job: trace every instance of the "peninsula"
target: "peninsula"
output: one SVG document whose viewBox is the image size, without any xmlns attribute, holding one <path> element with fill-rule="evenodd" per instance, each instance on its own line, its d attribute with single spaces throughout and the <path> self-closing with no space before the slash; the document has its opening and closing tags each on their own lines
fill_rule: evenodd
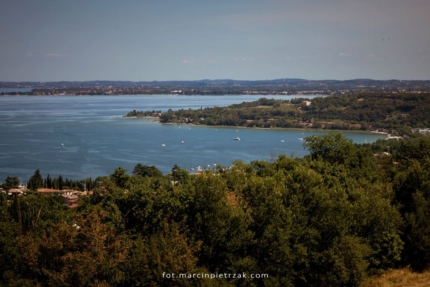
<svg viewBox="0 0 430 287">
<path fill-rule="evenodd" d="M 387 95 L 382 93 L 358 93 L 350 95 L 318 97 L 312 99 L 302 98 L 297 98 L 289 100 L 279 100 L 263 98 L 253 102 L 245 102 L 225 107 L 214 107 L 194 110 L 190 109 L 182 109 L 174 111 L 170 109 L 166 112 L 154 111 L 131 111 L 126 115 L 130 117 L 159 116 L 160 123 L 173 123 L 218 126 L 228 126 L 268 128 L 315 128 L 320 129 L 376 131 L 403 135 L 409 134 L 413 131 L 425 133 L 430 125 L 430 116 L 427 112 L 430 108 L 430 93 L 419 94 L 405 93 Z"/>
</svg>

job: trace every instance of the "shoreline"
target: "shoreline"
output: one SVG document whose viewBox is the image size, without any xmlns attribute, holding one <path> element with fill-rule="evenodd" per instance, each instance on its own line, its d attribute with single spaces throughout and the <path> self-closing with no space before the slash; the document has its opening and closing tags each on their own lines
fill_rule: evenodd
<svg viewBox="0 0 430 287">
<path fill-rule="evenodd" d="M 160 117 L 145 116 L 143 117 L 131 116 L 133 117 L 122 116 L 122 118 L 139 119 L 139 118 L 144 119 L 155 119 L 151 122 L 157 122 L 163 125 L 182 125 L 195 127 L 210 128 L 217 128 L 236 129 L 240 129 L 263 130 L 278 130 L 282 131 L 282 130 L 286 131 L 290 130 L 291 131 L 322 131 L 345 132 L 357 133 L 372 134 L 376 134 L 385 135 L 386 138 L 390 138 L 390 133 L 376 130 L 359 130 L 337 129 L 331 129 L 309 128 L 304 127 L 302 128 L 290 128 L 274 127 L 270 128 L 256 127 L 232 126 L 216 125 L 197 125 L 193 123 L 172 123 L 174 122 L 162 123 L 160 121 Z"/>
<path fill-rule="evenodd" d="M 374 131 L 370 131 L 371 133 L 382 134 L 386 135 L 388 137 L 390 134 L 387 132 Z"/>
<path fill-rule="evenodd" d="M 264 130 L 297 131 L 323 131 L 344 132 L 359 133 L 368 134 L 372 133 L 373 134 L 378 134 L 389 136 L 389 133 L 385 132 L 381 132 L 368 130 L 367 131 L 359 130 L 353 130 L 327 129 L 305 128 L 283 128 L 279 127 L 271 128 L 251 127 L 235 126 L 231 126 L 209 125 L 201 125 L 182 123 L 161 123 L 160 121 L 156 121 L 163 125 L 183 125 L 195 127 L 210 128 L 214 128 L 237 129 L 241 129 L 260 130 Z"/>
<path fill-rule="evenodd" d="M 155 120 L 159 122 L 159 117 L 145 116 L 140 117 L 136 116 L 122 116 L 122 118 L 133 119 L 141 119 L 139 118 L 146 119 L 157 119 Z"/>
</svg>

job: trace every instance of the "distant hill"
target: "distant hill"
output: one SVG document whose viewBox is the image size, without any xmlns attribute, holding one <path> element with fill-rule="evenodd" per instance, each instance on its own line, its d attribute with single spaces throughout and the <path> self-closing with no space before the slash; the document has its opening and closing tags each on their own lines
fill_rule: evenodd
<svg viewBox="0 0 430 287">
<path fill-rule="evenodd" d="M 340 80 L 310 80 L 294 78 L 280 78 L 282 79 L 264 80 L 255 80 L 251 81 L 245 80 L 220 79 L 212 80 L 207 79 L 192 81 L 141 81 L 137 82 L 127 81 L 111 81 L 107 80 L 91 81 L 70 81 L 48 82 L 0 82 L 0 88 L 31 88 L 32 92 L 7 92 L 11 94 L 48 95 L 68 94 L 73 95 L 99 95 L 110 94 L 114 95 L 129 94 L 172 94 L 195 95 L 214 95 L 237 94 L 347 94 L 361 92 L 383 91 L 388 93 L 409 92 L 430 92 L 430 80 L 382 80 L 362 79 Z"/>
</svg>

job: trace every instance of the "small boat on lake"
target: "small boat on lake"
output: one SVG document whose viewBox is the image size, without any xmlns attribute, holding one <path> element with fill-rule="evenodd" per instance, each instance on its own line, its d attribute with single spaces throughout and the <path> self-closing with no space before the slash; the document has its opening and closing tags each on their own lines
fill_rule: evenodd
<svg viewBox="0 0 430 287">
<path fill-rule="evenodd" d="M 239 141 L 241 140 L 239 139 L 241 138 L 237 137 L 235 138 L 234 139 L 234 140 Z"/>
</svg>

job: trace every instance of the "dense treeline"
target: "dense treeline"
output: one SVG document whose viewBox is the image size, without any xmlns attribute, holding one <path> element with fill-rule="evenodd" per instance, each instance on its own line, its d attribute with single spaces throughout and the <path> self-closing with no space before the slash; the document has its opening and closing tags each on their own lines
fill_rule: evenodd
<svg viewBox="0 0 430 287">
<path fill-rule="evenodd" d="M 291 128 L 300 128 L 305 127 L 346 130 L 351 129 L 366 130 L 380 128 L 399 131 L 405 126 L 409 127 L 424 128 L 430 126 L 430 114 L 426 111 L 430 109 L 430 94 L 392 94 L 365 93 L 350 95 L 320 97 L 312 98 L 310 106 L 302 103 L 305 99 L 294 99 L 290 101 L 277 100 L 262 98 L 257 101 L 232 105 L 228 107 L 216 107 L 193 110 L 186 110 L 182 109 L 175 111 L 169 110 L 160 116 L 160 123 L 187 123 L 207 125 L 234 126 L 259 127 L 268 128 L 274 127 Z"/>
<path fill-rule="evenodd" d="M 28 190 L 36 190 L 39 188 L 44 188 L 60 190 L 67 189 L 71 189 L 83 191 L 84 190 L 91 190 L 94 188 L 99 186 L 99 182 L 97 179 L 93 180 L 89 178 L 82 180 L 78 180 L 64 179 L 60 174 L 57 178 L 53 178 L 48 174 L 45 179 L 38 168 L 30 178 L 27 184 Z"/>
<path fill-rule="evenodd" d="M 272 162 L 254 161 L 250 163 L 236 162 L 230 167 L 217 166 L 198 175 L 192 175 L 175 165 L 170 175 L 163 175 L 156 167 L 138 164 L 130 175 L 120 167 L 110 177 L 98 178 L 101 184 L 91 196 L 82 196 L 77 208 L 68 210 L 53 196 L 28 195 L 9 198 L 2 194 L 0 198 L 0 281 L 0 285 L 9 286 L 359 286 L 364 278 L 387 269 L 411 265 L 416 270 L 426 270 L 430 263 L 430 139 L 424 137 L 395 141 L 380 141 L 371 145 L 357 146 L 340 134 L 331 134 L 321 137 L 306 137 L 305 145 L 311 153 L 303 159 L 280 156 Z M 269 274 L 265 279 L 238 278 L 198 279 L 179 279 L 179 273 L 217 273 L 236 274 Z M 176 278 L 165 279 L 164 272 L 176 274 Z"/>
<path fill-rule="evenodd" d="M 359 123 L 386 128 L 394 128 L 403 125 L 414 127 L 430 127 L 430 116 L 426 111 L 430 106 L 430 94 L 397 94 L 391 95 L 369 94 L 365 95 L 353 95 L 337 97 L 317 98 L 312 101 L 312 105 L 305 108 L 308 114 L 322 120 L 340 119 L 352 123 Z"/>
<path fill-rule="evenodd" d="M 140 111 L 132 110 L 126 114 L 126 117 L 151 117 L 156 116 L 156 117 L 161 114 L 161 113 L 160 109 L 159 111 L 151 110 L 153 111 Z"/>
</svg>

